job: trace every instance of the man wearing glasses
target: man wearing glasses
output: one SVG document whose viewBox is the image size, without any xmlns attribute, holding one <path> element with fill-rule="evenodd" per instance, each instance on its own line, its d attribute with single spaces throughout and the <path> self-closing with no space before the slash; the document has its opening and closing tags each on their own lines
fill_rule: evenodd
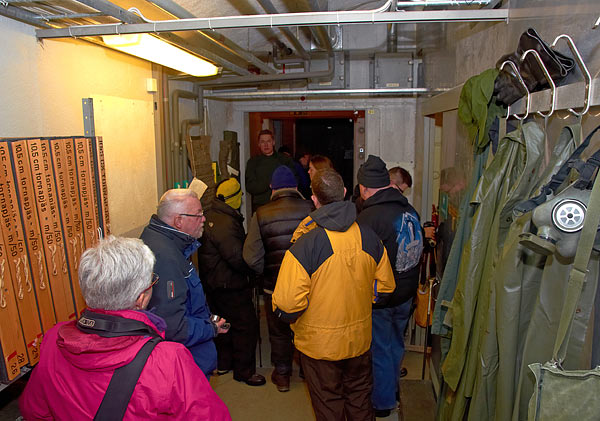
<svg viewBox="0 0 600 421">
<path fill-rule="evenodd" d="M 156 257 L 154 272 L 160 277 L 153 289 L 153 294 L 148 307 L 167 322 L 166 339 L 184 344 L 190 351 L 196 363 L 208 378 L 216 368 L 217 362 L 216 350 L 213 339 L 216 335 L 228 331 L 224 326 L 226 320 L 221 318 L 217 323 L 212 321 L 198 273 L 189 257 L 201 246 L 198 240 L 202 235 L 205 219 L 200 201 L 195 193 L 188 189 L 173 189 L 166 192 L 160 199 L 156 214 L 151 217 L 140 238 L 150 247 Z"/>
</svg>

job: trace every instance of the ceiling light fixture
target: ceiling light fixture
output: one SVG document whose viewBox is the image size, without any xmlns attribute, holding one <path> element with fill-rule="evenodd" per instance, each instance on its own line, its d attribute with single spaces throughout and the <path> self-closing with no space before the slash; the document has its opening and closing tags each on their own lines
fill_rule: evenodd
<svg viewBox="0 0 600 421">
<path fill-rule="evenodd" d="M 218 67 L 205 60 L 151 35 L 144 33 L 140 34 L 108 35 L 102 37 L 103 42 L 109 47 L 134 56 L 177 70 L 190 75 L 199 77 L 216 75 L 220 71 Z"/>
</svg>

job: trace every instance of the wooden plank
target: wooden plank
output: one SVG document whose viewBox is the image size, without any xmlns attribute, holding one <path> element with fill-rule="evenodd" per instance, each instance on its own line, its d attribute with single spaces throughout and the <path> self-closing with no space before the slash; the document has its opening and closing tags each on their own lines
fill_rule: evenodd
<svg viewBox="0 0 600 421">
<path fill-rule="evenodd" d="M 30 265 L 32 282 L 35 288 L 40 317 L 44 333 L 56 324 L 56 319 L 44 253 L 37 209 L 35 203 L 35 195 L 26 140 L 11 142 L 12 158 L 23 226 Z"/>
<path fill-rule="evenodd" d="M 10 146 L 8 142 L 0 142 L 0 220 L 2 224 L 1 230 L 6 250 L 7 263 L 10 268 L 12 281 L 25 342 L 27 346 L 27 353 L 30 364 L 35 365 L 39 360 L 39 347 L 42 335 L 41 323 L 27 257 L 25 242 L 16 189 L 10 159 Z"/>
<path fill-rule="evenodd" d="M 38 139 L 32 139 L 27 141 L 31 170 L 35 188 L 36 207 L 39 215 L 40 230 L 42 234 L 44 252 L 48 269 L 48 276 L 51 288 L 57 322 L 74 320 L 76 316 L 72 290 L 66 262 L 66 258 L 56 196 L 56 190 L 51 160 L 49 142 Z"/>
<path fill-rule="evenodd" d="M 93 245 L 98 241 L 98 232 L 97 207 L 95 195 L 95 190 L 93 181 L 92 156 L 89 146 L 89 139 L 83 138 L 76 138 L 75 143 L 78 180 L 79 184 L 79 193 L 80 197 L 83 222 L 83 231 L 85 239 L 86 249 Z"/>
<path fill-rule="evenodd" d="M 94 137 L 92 141 L 94 161 L 94 165 L 96 176 L 96 181 L 98 201 L 97 200 L 98 205 L 100 225 L 104 237 L 111 234 L 108 204 L 108 189 L 106 180 L 105 165 L 103 146 L 103 142 L 101 137 Z"/>
<path fill-rule="evenodd" d="M 0 364 L 0 381 L 5 382 L 9 381 L 17 377 L 20 372 L 20 368 L 27 364 L 26 347 L 20 323 L 14 290 L 11 280 L 11 275 L 5 248 L 2 236 L 0 236 L 0 350 L 2 354 L 2 361 Z"/>
<path fill-rule="evenodd" d="M 57 196 L 57 200 L 65 246 L 67 259 L 68 272 L 70 275 L 71 283 L 77 314 L 81 314 L 86 306 L 81 294 L 77 276 L 77 271 L 79 259 L 81 255 L 81 249 L 79 246 L 80 237 L 78 236 L 76 211 L 71 204 L 69 189 L 68 162 L 65 146 L 68 141 L 64 139 L 51 139 L 49 140 L 55 177 Z"/>
<path fill-rule="evenodd" d="M 85 249 L 85 242 L 83 228 L 82 215 L 80 199 L 75 146 L 72 137 L 64 140 L 64 148 L 67 166 L 67 183 L 69 195 L 70 207 L 72 215 L 74 227 L 74 235 L 73 252 L 75 256 L 74 261 L 74 271 L 71 272 L 72 276 L 76 306 L 80 314 L 87 306 L 79 287 L 77 268 L 78 270 L 78 263 Z"/>
</svg>

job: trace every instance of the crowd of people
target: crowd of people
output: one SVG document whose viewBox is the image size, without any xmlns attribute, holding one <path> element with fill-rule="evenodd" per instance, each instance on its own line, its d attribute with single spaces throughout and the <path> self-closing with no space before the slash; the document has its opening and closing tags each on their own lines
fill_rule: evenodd
<svg viewBox="0 0 600 421">
<path fill-rule="evenodd" d="M 252 213 L 246 236 L 241 211 L 242 187 L 234 177 L 217 184 L 215 201 L 205 211 L 196 193 L 188 189 L 171 189 L 164 194 L 139 239 L 107 237 L 82 255 L 78 270 L 79 284 L 88 307 L 77 321 L 59 323 L 44 335 L 41 357 L 19 402 L 24 419 L 72 418 L 77 419 L 139 419 L 161 417 L 220 420 L 231 419 L 227 408 L 209 385 L 210 376 L 233 372 L 233 378 L 250 386 L 264 386 L 266 379 L 256 372 L 256 347 L 259 329 L 256 311 L 256 290 L 263 296 L 273 365 L 271 380 L 280 392 L 289 392 L 294 357 L 297 352 L 317 420 L 367 420 L 387 416 L 396 405 L 404 346 L 404 333 L 417 287 L 423 240 L 418 214 L 402 193 L 413 184 L 409 173 L 399 167 L 388 170 L 381 158 L 370 155 L 357 174 L 356 203 L 344 200 L 347 188 L 328 157 L 316 155 L 295 162 L 285 148 L 276 151 L 272 132 L 263 129 L 258 136 L 259 155 L 248 160 L 245 177 L 246 191 L 251 194 Z M 191 262 L 197 252 L 198 268 Z"/>
</svg>

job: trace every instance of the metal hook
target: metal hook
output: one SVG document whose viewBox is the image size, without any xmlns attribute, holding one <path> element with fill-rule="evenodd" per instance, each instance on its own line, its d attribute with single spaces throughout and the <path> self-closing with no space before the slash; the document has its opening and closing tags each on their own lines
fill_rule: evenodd
<svg viewBox="0 0 600 421">
<path fill-rule="evenodd" d="M 525 119 L 529 115 L 530 101 L 530 94 L 524 81 L 522 77 L 515 64 L 509 60 L 505 60 L 500 67 L 501 71 L 507 64 L 511 66 L 514 71 L 517 78 L 525 91 L 527 95 L 526 104 L 526 111 L 523 117 L 520 117 L 516 114 L 512 115 L 517 119 L 521 121 Z M 510 104 L 507 108 L 507 119 L 511 117 L 510 110 Z"/>
<path fill-rule="evenodd" d="M 589 72 L 574 42 L 570 36 L 565 34 L 560 34 L 554 41 L 550 47 L 554 48 L 559 40 L 563 38 L 567 41 L 567 43 L 585 79 L 585 87 L 586 91 L 585 96 L 583 109 L 580 113 L 569 107 L 569 111 L 576 116 L 581 117 L 589 111 L 589 103 L 591 95 L 591 77 Z"/>
<path fill-rule="evenodd" d="M 534 57 L 542 69 L 545 77 L 549 84 L 551 88 L 551 105 L 549 113 L 545 114 L 540 111 L 536 113 L 545 118 L 550 117 L 554 112 L 555 108 L 556 96 L 555 97 L 556 90 L 556 86 L 546 67 L 541 58 L 539 54 L 536 50 L 531 49 L 526 51 L 525 51 L 521 57 L 521 61 L 524 61 L 527 55 L 531 53 Z"/>
</svg>

